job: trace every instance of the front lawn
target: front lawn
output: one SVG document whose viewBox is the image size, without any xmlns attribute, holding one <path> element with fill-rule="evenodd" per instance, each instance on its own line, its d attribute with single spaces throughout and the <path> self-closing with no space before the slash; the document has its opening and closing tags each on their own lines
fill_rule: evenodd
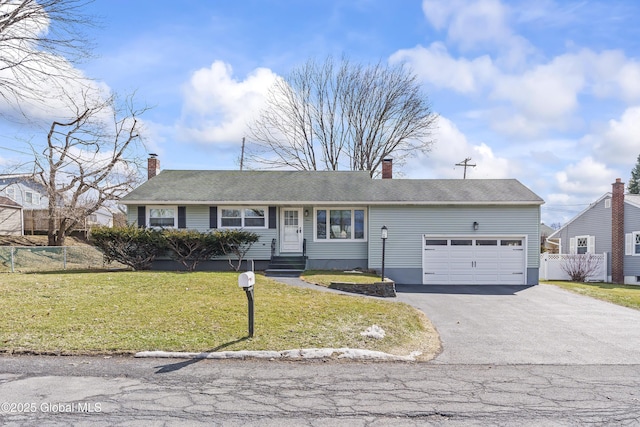
<svg viewBox="0 0 640 427">
<path fill-rule="evenodd" d="M 255 337 L 247 339 L 247 297 L 237 284 L 238 273 L 120 272 L 85 273 L 22 274 L 1 274 L 0 282 L 0 353 L 27 352 L 65 354 L 128 354 L 146 350 L 184 351 L 195 352 L 226 350 L 282 350 L 300 348 L 347 347 L 382 351 L 394 354 L 406 355 L 415 350 L 422 351 L 428 360 L 439 350 L 439 338 L 425 315 L 408 305 L 354 296 L 339 295 L 288 286 L 258 275 L 255 289 Z M 386 330 L 386 337 L 381 340 L 363 337 L 359 334 L 374 323 Z"/>
<path fill-rule="evenodd" d="M 621 285 L 602 283 L 582 283 L 559 281 L 550 281 L 548 282 L 542 282 L 554 285 L 573 292 L 599 299 L 623 306 L 636 309 L 640 309 L 640 286 Z"/>
</svg>

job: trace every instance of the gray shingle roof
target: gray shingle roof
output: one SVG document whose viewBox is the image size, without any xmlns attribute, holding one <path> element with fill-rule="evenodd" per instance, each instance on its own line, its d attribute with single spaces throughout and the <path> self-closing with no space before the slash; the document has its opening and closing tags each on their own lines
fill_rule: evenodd
<svg viewBox="0 0 640 427">
<path fill-rule="evenodd" d="M 152 203 L 193 204 L 240 203 L 283 204 L 351 204 L 355 203 L 378 204 L 543 204 L 542 199 L 515 179 L 495 180 L 451 180 L 371 179 L 367 171 L 235 171 L 165 170 L 131 192 L 120 201 L 124 204 L 148 204 Z"/>
</svg>

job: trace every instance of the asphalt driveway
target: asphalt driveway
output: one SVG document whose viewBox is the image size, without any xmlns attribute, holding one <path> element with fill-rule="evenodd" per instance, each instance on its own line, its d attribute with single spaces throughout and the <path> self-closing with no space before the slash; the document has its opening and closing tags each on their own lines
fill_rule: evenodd
<svg viewBox="0 0 640 427">
<path fill-rule="evenodd" d="M 504 286 L 420 286 L 396 285 L 399 300 L 410 304 L 423 311 L 431 320 L 442 337 L 443 352 L 431 363 L 448 364 L 640 364 L 640 311 L 619 306 L 572 293 L 553 286 L 543 284 L 530 287 Z"/>
</svg>

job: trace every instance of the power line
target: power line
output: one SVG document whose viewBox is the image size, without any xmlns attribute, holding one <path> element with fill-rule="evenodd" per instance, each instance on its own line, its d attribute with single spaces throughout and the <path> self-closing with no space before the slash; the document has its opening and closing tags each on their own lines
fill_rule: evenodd
<svg viewBox="0 0 640 427">
<path fill-rule="evenodd" d="M 0 146 L 0 150 L 1 149 L 14 152 L 17 153 L 31 156 L 34 153 L 29 153 L 21 151 L 11 148 Z"/>
</svg>

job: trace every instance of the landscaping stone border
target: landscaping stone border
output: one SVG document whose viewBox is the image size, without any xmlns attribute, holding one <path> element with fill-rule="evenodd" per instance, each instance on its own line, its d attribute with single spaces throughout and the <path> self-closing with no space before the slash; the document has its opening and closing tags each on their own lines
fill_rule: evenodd
<svg viewBox="0 0 640 427">
<path fill-rule="evenodd" d="M 367 284 L 344 282 L 330 282 L 329 288 L 347 292 L 380 297 L 396 297 L 395 282 L 391 281 L 385 281 L 383 282 L 378 282 Z"/>
</svg>

